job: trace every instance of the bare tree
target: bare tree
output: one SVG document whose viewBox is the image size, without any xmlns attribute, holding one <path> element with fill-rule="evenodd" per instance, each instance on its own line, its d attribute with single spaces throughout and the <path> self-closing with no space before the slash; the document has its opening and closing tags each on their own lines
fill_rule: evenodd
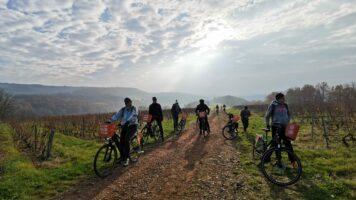
<svg viewBox="0 0 356 200">
<path fill-rule="evenodd" d="M 13 111 L 14 109 L 14 102 L 12 96 L 4 91 L 3 89 L 0 89 L 0 120 L 2 120 L 9 116 Z"/>
<path fill-rule="evenodd" d="M 265 103 L 269 104 L 270 103 L 274 100 L 275 100 L 275 97 L 278 92 L 272 92 L 266 96 L 265 99 Z"/>
</svg>

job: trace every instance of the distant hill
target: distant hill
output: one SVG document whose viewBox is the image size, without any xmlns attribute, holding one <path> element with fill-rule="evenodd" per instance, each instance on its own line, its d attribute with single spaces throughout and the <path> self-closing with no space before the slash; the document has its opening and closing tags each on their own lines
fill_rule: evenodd
<svg viewBox="0 0 356 200">
<path fill-rule="evenodd" d="M 129 97 L 134 100 L 134 105 L 141 108 L 147 108 L 152 101 L 151 98 L 155 95 L 163 108 L 170 108 L 176 99 L 182 107 L 194 107 L 199 103 L 199 99 L 203 98 L 206 99 L 207 104 L 226 104 L 227 106 L 242 105 L 247 104 L 246 100 L 238 97 L 230 96 L 224 96 L 211 99 L 197 95 L 185 93 L 171 92 L 151 93 L 140 90 L 136 88 L 122 87 L 112 87 L 108 88 L 102 87 L 81 87 L 59 86 L 49 86 L 34 84 L 18 84 L 0 83 L 0 88 L 13 95 L 16 102 L 17 112 L 18 115 L 34 115 L 38 116 L 51 115 L 69 115 L 74 114 L 97 113 L 111 112 L 116 111 L 123 106 L 123 100 L 125 97 Z"/>
<path fill-rule="evenodd" d="M 216 97 L 211 100 L 211 104 L 225 104 L 227 106 L 231 106 L 244 105 L 248 104 L 248 101 L 242 98 L 229 95 L 225 95 L 227 96 Z"/>
<path fill-rule="evenodd" d="M 118 110 L 123 104 L 123 99 L 126 97 L 133 99 L 134 103 L 137 107 L 147 107 L 152 102 L 151 98 L 155 95 L 164 108 L 170 108 L 175 101 L 177 99 L 182 107 L 186 104 L 197 100 L 202 97 L 195 95 L 184 93 L 165 92 L 163 93 L 149 93 L 135 88 L 121 87 L 112 87 L 108 88 L 100 87 L 81 87 L 59 86 L 49 86 L 34 84 L 18 84 L 0 83 L 0 88 L 13 95 L 17 103 L 18 113 L 29 115 L 60 115 L 77 114 L 110 112 Z"/>
</svg>

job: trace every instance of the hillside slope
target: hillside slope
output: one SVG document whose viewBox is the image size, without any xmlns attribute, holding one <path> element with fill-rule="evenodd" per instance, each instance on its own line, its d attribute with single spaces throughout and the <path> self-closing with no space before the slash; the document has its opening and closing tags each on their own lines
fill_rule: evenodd
<svg viewBox="0 0 356 200">
<path fill-rule="evenodd" d="M 224 104 L 231 107 L 234 106 L 241 105 L 245 105 L 249 102 L 248 101 L 242 98 L 229 95 L 225 95 L 227 96 L 216 97 L 211 100 L 211 104 Z"/>
<path fill-rule="evenodd" d="M 201 98 L 200 96 L 184 93 L 169 92 L 157 93 L 149 93 L 135 88 L 119 87 L 106 88 L 102 87 L 79 87 L 57 86 L 53 86 L 17 84 L 0 83 L 0 88 L 13 95 L 17 105 L 18 114 L 35 115 L 68 115 L 75 114 L 98 113 L 112 112 L 118 110 L 123 104 L 123 100 L 125 97 L 129 97 L 134 100 L 134 105 L 138 107 L 147 107 L 152 102 L 151 97 L 156 96 L 160 104 L 164 107 L 170 107 L 177 99 L 182 106 L 188 103 Z"/>
</svg>

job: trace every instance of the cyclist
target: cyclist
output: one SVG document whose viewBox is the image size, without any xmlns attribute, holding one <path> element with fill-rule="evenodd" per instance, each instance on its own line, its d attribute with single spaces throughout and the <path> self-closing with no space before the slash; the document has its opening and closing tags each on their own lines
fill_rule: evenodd
<svg viewBox="0 0 356 200">
<path fill-rule="evenodd" d="M 150 126 L 153 121 L 156 121 L 158 126 L 159 126 L 161 137 L 162 143 L 164 139 L 163 134 L 163 132 L 164 134 L 162 124 L 163 118 L 163 114 L 161 106 L 158 102 L 157 104 L 157 98 L 155 97 L 152 98 L 153 103 L 149 106 L 149 114 L 152 115 L 152 119 L 150 124 Z"/>
<path fill-rule="evenodd" d="M 223 112 L 226 112 L 226 105 L 224 103 L 223 108 Z"/>
<path fill-rule="evenodd" d="M 129 164 L 130 141 L 131 137 L 137 132 L 138 124 L 138 114 L 137 109 L 132 105 L 132 101 L 129 97 L 124 99 L 125 106 L 119 110 L 116 114 L 114 114 L 108 122 L 110 123 L 114 121 L 120 120 L 121 122 L 122 130 L 120 134 L 120 141 L 118 141 L 118 135 L 115 134 L 112 138 L 118 148 L 120 152 L 120 157 L 119 162 L 123 164 L 124 166 L 128 166 Z"/>
<path fill-rule="evenodd" d="M 249 118 L 251 114 L 250 111 L 249 111 L 247 106 L 245 106 L 243 110 L 242 110 L 240 114 L 242 123 L 243 123 L 244 131 L 245 132 L 246 132 L 249 125 Z"/>
<path fill-rule="evenodd" d="M 219 115 L 219 105 L 216 105 L 216 114 Z"/>
<path fill-rule="evenodd" d="M 180 117 L 178 117 L 181 112 L 181 109 L 179 105 L 177 99 L 176 102 L 172 105 L 171 112 L 174 125 L 174 131 L 176 131 L 178 126 L 178 118 Z"/>
<path fill-rule="evenodd" d="M 200 104 L 198 105 L 197 106 L 195 111 L 198 117 L 199 114 L 199 112 L 206 112 L 205 120 L 206 120 L 208 130 L 210 133 L 210 126 L 208 120 L 208 116 L 210 112 L 210 108 L 205 104 L 203 99 L 201 99 L 199 100 Z M 202 132 L 201 122 L 199 124 L 200 132 Z M 199 119 L 199 122 L 200 122 L 200 119 L 201 118 L 197 118 Z"/>
<path fill-rule="evenodd" d="M 285 102 L 285 97 L 283 93 L 280 93 L 276 94 L 275 99 L 270 105 L 268 108 L 265 116 L 267 129 L 273 128 L 272 129 L 272 137 L 275 138 L 277 129 L 280 125 L 279 140 L 283 140 L 283 144 L 284 143 L 286 148 L 288 148 L 293 152 L 291 141 L 286 138 L 285 133 L 286 126 L 287 126 L 290 120 L 290 113 L 288 107 L 288 106 Z M 294 158 L 290 155 L 289 154 L 289 159 L 293 167 L 297 166 L 296 165 Z M 280 160 L 281 158 L 280 152 L 276 152 L 277 159 Z M 276 142 L 277 141 L 273 140 L 271 145 L 274 147 L 276 146 Z M 272 119 L 272 126 L 270 126 L 270 119 Z M 279 143 L 282 141 L 278 141 Z"/>
</svg>

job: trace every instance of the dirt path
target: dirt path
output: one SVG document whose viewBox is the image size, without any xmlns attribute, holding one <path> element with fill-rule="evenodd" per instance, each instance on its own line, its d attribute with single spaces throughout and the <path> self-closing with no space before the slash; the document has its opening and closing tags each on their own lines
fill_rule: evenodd
<svg viewBox="0 0 356 200">
<path fill-rule="evenodd" d="M 139 162 L 128 168 L 117 170 L 113 176 L 105 180 L 93 180 L 80 186 L 74 190 L 63 195 L 60 199 L 244 199 L 241 195 L 241 179 L 236 172 L 239 165 L 239 152 L 236 150 L 234 142 L 225 140 L 221 134 L 221 128 L 224 124 L 222 117 L 213 117 L 210 122 L 212 133 L 208 138 L 204 138 L 195 132 L 195 126 L 191 125 L 187 131 L 177 139 L 171 139 L 159 147 L 146 153 L 140 158 Z"/>
</svg>

